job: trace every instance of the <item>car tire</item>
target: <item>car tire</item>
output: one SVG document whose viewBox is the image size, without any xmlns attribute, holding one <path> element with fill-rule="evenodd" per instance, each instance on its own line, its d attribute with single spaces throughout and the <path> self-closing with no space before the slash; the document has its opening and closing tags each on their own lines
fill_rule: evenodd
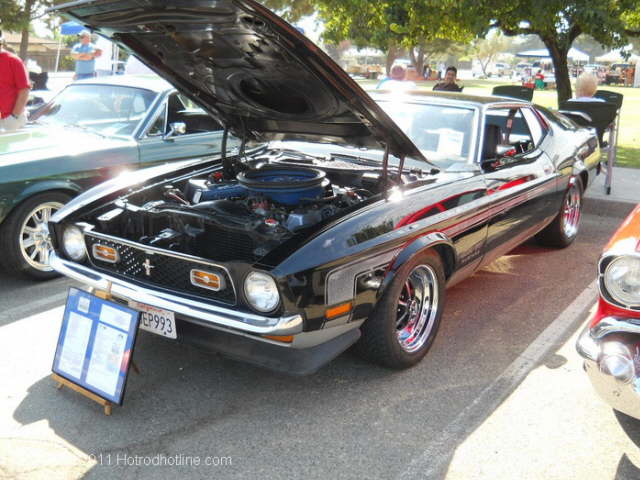
<svg viewBox="0 0 640 480">
<path fill-rule="evenodd" d="M 437 333 L 444 305 L 445 291 L 445 278 L 443 264 L 439 255 L 433 251 L 429 250 L 417 256 L 399 269 L 395 277 L 377 304 L 373 312 L 361 328 L 362 335 L 355 347 L 356 352 L 365 359 L 389 368 L 400 369 L 408 368 L 416 364 L 424 357 L 431 346 Z"/>
<path fill-rule="evenodd" d="M 564 248 L 571 244 L 575 239 L 578 233 L 581 216 L 583 188 L 580 177 L 573 177 L 563 197 L 562 206 L 558 214 L 548 226 L 536 235 L 536 240 L 542 245 L 551 247 Z"/>
<path fill-rule="evenodd" d="M 0 250 L 3 254 L 0 258 L 0 263 L 7 273 L 17 274 L 39 280 L 45 280 L 60 276 L 47 263 L 52 248 L 46 223 L 53 213 L 59 209 L 70 200 L 70 196 L 61 192 L 45 192 L 31 197 L 18 206 L 3 223 L 0 229 Z"/>
</svg>

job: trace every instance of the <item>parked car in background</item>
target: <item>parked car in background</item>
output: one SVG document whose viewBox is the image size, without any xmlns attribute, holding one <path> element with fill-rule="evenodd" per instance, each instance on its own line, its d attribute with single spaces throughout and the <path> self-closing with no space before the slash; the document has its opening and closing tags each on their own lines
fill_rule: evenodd
<svg viewBox="0 0 640 480">
<path fill-rule="evenodd" d="M 106 77 L 78 82 L 69 85 L 50 101 L 32 112 L 30 124 L 18 132 L 0 134 L 0 248 L 3 253 L 0 263 L 7 271 L 44 279 L 57 275 L 47 263 L 51 246 L 48 238 L 47 221 L 65 203 L 82 191 L 126 171 L 169 161 L 219 153 L 221 146 L 219 124 L 181 95 L 165 81 L 154 75 Z"/>
<path fill-rule="evenodd" d="M 599 295 L 597 308 L 577 342 L 577 350 L 584 359 L 584 367 L 597 393 L 615 409 L 640 420 L 640 205 L 638 205 L 626 219 L 608 242 L 598 264 Z"/>
<path fill-rule="evenodd" d="M 583 191 L 593 180 L 600 157 L 595 133 L 551 112 L 517 100 L 439 92 L 368 94 L 323 52 L 290 25 L 254 0 L 234 0 L 176 5 L 150 0 L 142 11 L 135 3 L 94 0 L 60 7 L 73 19 L 101 30 L 157 68 L 168 80 L 211 112 L 242 142 L 239 152 L 184 165 L 168 165 L 139 171 L 135 179 L 113 179 L 73 200 L 49 222 L 55 249 L 50 262 L 57 271 L 99 290 L 108 289 L 110 297 L 143 312 L 145 329 L 177 341 L 191 342 L 232 357 L 283 372 L 309 375 L 353 344 L 365 358 L 390 368 L 407 368 L 419 362 L 433 343 L 445 304 L 445 289 L 535 234 L 542 244 L 565 248 L 578 234 Z"/>
<path fill-rule="evenodd" d="M 504 63 L 496 62 L 490 70 L 490 76 L 512 76 L 513 70 L 509 64 Z"/>
</svg>

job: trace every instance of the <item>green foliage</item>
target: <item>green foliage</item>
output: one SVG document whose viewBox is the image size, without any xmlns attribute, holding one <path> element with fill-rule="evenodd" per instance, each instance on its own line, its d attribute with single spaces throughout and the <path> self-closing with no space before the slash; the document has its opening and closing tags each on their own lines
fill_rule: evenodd
<svg viewBox="0 0 640 480">
<path fill-rule="evenodd" d="M 314 0 L 262 0 L 261 3 L 268 8 L 272 10 L 289 22 L 295 22 L 305 16 L 309 16 L 315 13 L 316 6 Z"/>
<path fill-rule="evenodd" d="M 465 15 L 458 20 L 479 35 L 484 35 L 490 28 L 498 28 L 507 35 L 533 34 L 538 36 L 549 50 L 554 64 L 558 89 L 558 100 L 564 100 L 572 96 L 567 65 L 567 53 L 576 38 L 582 34 L 587 34 L 604 46 L 619 47 L 628 43 L 628 26 L 638 20 L 639 0 L 547 0 L 543 1 L 521 0 L 463 0 L 459 3 Z"/>
</svg>

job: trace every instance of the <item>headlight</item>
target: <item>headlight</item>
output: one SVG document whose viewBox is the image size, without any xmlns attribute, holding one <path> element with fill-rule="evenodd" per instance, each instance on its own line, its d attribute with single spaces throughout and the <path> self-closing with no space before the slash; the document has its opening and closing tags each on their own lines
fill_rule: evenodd
<svg viewBox="0 0 640 480">
<path fill-rule="evenodd" d="M 607 267 L 604 276 L 604 285 L 607 291 L 614 300 L 626 306 L 635 306 L 640 305 L 640 257 L 630 256 L 620 256 L 612 261 Z"/>
<path fill-rule="evenodd" d="M 280 300 L 278 290 L 275 282 L 272 277 L 263 273 L 253 272 L 246 277 L 244 284 L 244 290 L 246 298 L 252 307 L 261 312 L 265 313 L 273 311 L 278 305 Z"/>
<path fill-rule="evenodd" d="M 86 251 L 85 246 L 83 232 L 76 226 L 72 225 L 65 228 L 63 235 L 63 247 L 64 251 L 69 258 L 75 261 L 80 261 L 84 259 L 86 255 Z"/>
</svg>

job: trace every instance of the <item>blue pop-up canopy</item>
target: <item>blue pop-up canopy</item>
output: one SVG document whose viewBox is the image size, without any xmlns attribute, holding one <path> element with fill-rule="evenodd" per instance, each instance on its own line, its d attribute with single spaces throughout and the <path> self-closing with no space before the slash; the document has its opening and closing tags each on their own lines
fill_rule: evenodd
<svg viewBox="0 0 640 480">
<path fill-rule="evenodd" d="M 71 21 L 60 24 L 60 33 L 63 35 L 76 35 L 86 28 L 77 22 Z"/>
</svg>

